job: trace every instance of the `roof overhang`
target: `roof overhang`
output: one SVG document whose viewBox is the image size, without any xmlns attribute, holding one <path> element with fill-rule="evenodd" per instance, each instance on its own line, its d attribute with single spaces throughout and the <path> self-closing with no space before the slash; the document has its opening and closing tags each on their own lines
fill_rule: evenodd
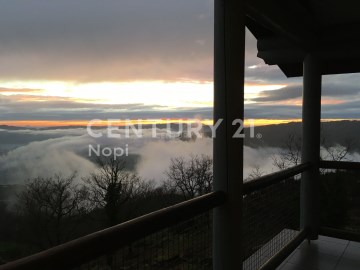
<svg viewBox="0 0 360 270">
<path fill-rule="evenodd" d="M 332 0 L 325 1 L 315 0 L 280 0 L 276 1 L 262 0 L 247 0 L 246 7 L 246 24 L 248 28 L 258 40 L 258 57 L 262 58 L 268 65 L 278 65 L 287 77 L 303 76 L 303 61 L 306 55 L 310 52 L 316 54 L 321 61 L 322 69 L 322 74 L 336 74 L 360 72 L 360 17 L 357 13 L 359 4 L 356 0 L 344 0 L 340 1 Z"/>
</svg>

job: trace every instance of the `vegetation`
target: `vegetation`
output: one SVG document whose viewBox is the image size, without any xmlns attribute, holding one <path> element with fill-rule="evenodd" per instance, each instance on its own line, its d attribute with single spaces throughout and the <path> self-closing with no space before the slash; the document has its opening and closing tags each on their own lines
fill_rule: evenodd
<svg viewBox="0 0 360 270">
<path fill-rule="evenodd" d="M 212 159 L 206 155 L 186 157 L 177 157 L 170 160 L 170 167 L 164 172 L 165 180 L 159 185 L 142 178 L 134 171 L 128 169 L 124 160 L 117 160 L 102 158 L 97 160 L 97 171 L 82 179 L 78 179 L 75 174 L 69 176 L 55 175 L 51 177 L 29 179 L 22 188 L 17 187 L 17 202 L 13 205 L 7 205 L 0 200 L 0 215 L 2 219 L 0 226 L 0 264 L 65 242 L 70 240 L 191 198 L 210 192 L 212 188 Z M 142 258 L 148 269 L 163 269 L 190 266 L 196 269 L 211 269 L 211 234 L 212 226 L 210 213 L 205 213 L 201 216 L 190 220 L 185 224 L 180 224 L 135 243 L 113 254 L 106 256 L 103 263 L 112 264 L 125 261 L 129 270 Z M 244 196 L 244 256 L 248 257 L 278 234 L 284 229 L 298 229 L 299 221 L 300 182 L 298 178 L 293 177 L 264 189 Z M 321 221 L 323 225 L 360 231 L 360 223 L 359 178 L 354 173 L 339 170 L 323 171 L 320 178 L 321 188 Z M 290 136 L 286 146 L 273 162 L 281 169 L 300 163 L 299 140 L 294 136 Z M 329 147 L 329 156 L 346 159 L 351 148 Z M 259 165 L 253 171 L 248 180 L 254 179 L 264 174 Z M 185 247 L 180 251 L 173 248 L 179 246 Z"/>
<path fill-rule="evenodd" d="M 171 163 L 169 169 L 165 173 L 167 176 L 167 180 L 165 183 L 166 186 L 178 193 L 182 194 L 183 198 L 186 200 L 208 193 L 212 190 L 213 175 L 212 170 L 212 159 L 205 155 L 200 156 L 192 155 L 188 161 L 183 157 L 179 157 L 171 159 Z"/>
<path fill-rule="evenodd" d="M 206 156 L 192 156 L 187 159 L 179 157 L 173 159 L 169 168 L 164 175 L 163 183 L 157 186 L 151 181 L 143 179 L 134 171 L 129 170 L 124 160 L 101 157 L 97 161 L 97 171 L 82 179 L 78 179 L 75 173 L 69 176 L 56 175 L 46 178 L 39 177 L 27 180 L 22 188 L 17 188 L 16 204 L 12 205 L 0 204 L 0 213 L 2 221 L 0 225 L 0 263 L 8 261 L 28 255 L 68 241 L 101 229 L 105 228 L 182 201 L 209 192 L 212 185 L 212 159 Z M 4 191 L 1 187 L 0 193 Z"/>
<path fill-rule="evenodd" d="M 44 249 L 54 245 L 58 245 L 72 238 L 76 227 L 83 222 L 90 209 L 88 201 L 88 193 L 85 187 L 79 185 L 74 183 L 75 175 L 64 177 L 60 175 L 55 175 L 54 177 L 44 178 L 39 177 L 31 180 L 25 185 L 25 189 L 18 195 L 18 199 L 16 207 L 18 213 L 20 230 L 23 235 L 23 241 L 29 245 L 40 249 Z"/>
<path fill-rule="evenodd" d="M 93 207 L 99 208 L 103 208 L 105 211 L 108 226 L 112 226 L 117 224 L 121 221 L 120 214 L 126 204 L 131 200 L 137 199 L 142 196 L 145 196 L 150 190 L 152 184 L 142 181 L 136 173 L 126 170 L 125 161 L 123 160 L 101 157 L 97 160 L 98 166 L 98 170 L 94 173 L 84 180 L 88 185 L 89 193 L 88 199 L 93 203 Z"/>
<path fill-rule="evenodd" d="M 320 190 L 320 205 L 321 209 L 320 220 L 321 225 L 341 229 L 351 230 L 360 233 L 360 210 L 359 193 L 360 189 L 359 180 L 359 173 L 343 170 L 329 170 L 321 169 L 319 178 Z M 277 168 L 282 169 L 297 165 L 301 163 L 301 138 L 290 133 L 279 153 L 273 156 L 273 163 Z M 344 137 L 342 145 L 327 142 L 326 138 L 322 134 L 321 141 L 321 149 L 320 160 L 343 161 L 351 161 L 349 154 L 356 148 L 356 140 Z"/>
</svg>

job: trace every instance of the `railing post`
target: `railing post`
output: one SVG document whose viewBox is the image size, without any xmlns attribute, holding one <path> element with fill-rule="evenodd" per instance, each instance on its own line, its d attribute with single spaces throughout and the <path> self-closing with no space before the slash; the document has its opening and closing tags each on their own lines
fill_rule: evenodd
<svg viewBox="0 0 360 270">
<path fill-rule="evenodd" d="M 214 211 L 214 236 L 213 246 L 214 270 L 242 269 L 242 259 L 241 255 L 242 245 L 241 239 L 242 227 L 242 195 L 243 173 L 243 139 L 233 137 L 240 124 L 232 124 L 235 119 L 243 120 L 244 112 L 244 69 L 245 43 L 244 4 L 243 0 L 215 0 L 215 30 L 214 79 L 214 124 L 221 118 L 223 123 L 218 127 L 214 141 L 214 189 L 227 192 L 227 200 L 225 204 Z"/>
<path fill-rule="evenodd" d="M 303 111 L 302 122 L 303 126 L 302 163 L 311 162 L 314 166 L 309 171 L 302 173 L 301 188 L 301 228 L 310 230 L 308 239 L 314 240 L 318 238 L 320 213 L 319 200 L 319 171 L 318 167 L 320 159 L 320 132 L 321 110 L 321 82 L 322 78 L 319 60 L 314 54 L 308 54 L 304 61 L 304 65 L 303 82 L 304 86 L 303 93 Z"/>
</svg>

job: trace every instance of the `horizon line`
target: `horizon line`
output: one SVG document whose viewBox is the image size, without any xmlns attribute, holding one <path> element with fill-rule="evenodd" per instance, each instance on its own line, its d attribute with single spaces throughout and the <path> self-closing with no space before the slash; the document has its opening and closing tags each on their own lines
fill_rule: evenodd
<svg viewBox="0 0 360 270">
<path fill-rule="evenodd" d="M 41 128 L 64 127 L 86 127 L 91 120 L 0 120 L 0 125 L 15 127 L 32 128 Z M 177 123 L 189 124 L 197 122 L 200 122 L 205 125 L 213 125 L 213 119 L 179 118 L 163 118 L 159 119 L 129 119 L 132 124 L 151 125 L 158 125 L 170 123 L 171 124 L 179 124 Z M 252 124 L 256 126 L 265 126 L 270 125 L 285 124 L 293 122 L 300 122 L 303 120 L 300 118 L 288 119 L 250 119 L 246 118 L 243 126 L 248 127 Z M 360 119 L 350 118 L 343 118 L 335 119 L 337 118 L 329 119 L 321 119 L 321 122 L 353 121 L 360 121 Z M 127 119 L 121 120 L 122 119 L 117 120 L 111 119 L 111 125 L 122 126 L 126 126 L 128 123 Z M 107 127 L 110 120 L 100 120 L 98 124 L 94 124 L 91 126 L 102 127 Z"/>
</svg>

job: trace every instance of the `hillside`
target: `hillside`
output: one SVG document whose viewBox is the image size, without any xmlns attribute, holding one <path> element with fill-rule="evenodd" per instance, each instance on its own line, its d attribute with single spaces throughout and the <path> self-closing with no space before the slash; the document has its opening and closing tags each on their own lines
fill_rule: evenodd
<svg viewBox="0 0 360 270">
<path fill-rule="evenodd" d="M 295 135 L 295 137 L 301 138 L 302 134 L 302 123 L 289 123 L 287 124 L 272 125 L 255 127 L 255 135 L 261 134 L 261 139 L 255 138 L 249 138 L 249 127 L 245 131 L 246 137 L 245 144 L 252 147 L 282 147 L 289 136 L 290 135 Z M 359 138 L 360 132 L 360 121 L 339 121 L 337 122 L 326 122 L 321 124 L 322 139 L 325 139 L 327 145 L 333 145 L 338 144 L 345 145 L 350 139 L 352 142 L 352 151 L 360 151 L 360 142 Z"/>
</svg>

